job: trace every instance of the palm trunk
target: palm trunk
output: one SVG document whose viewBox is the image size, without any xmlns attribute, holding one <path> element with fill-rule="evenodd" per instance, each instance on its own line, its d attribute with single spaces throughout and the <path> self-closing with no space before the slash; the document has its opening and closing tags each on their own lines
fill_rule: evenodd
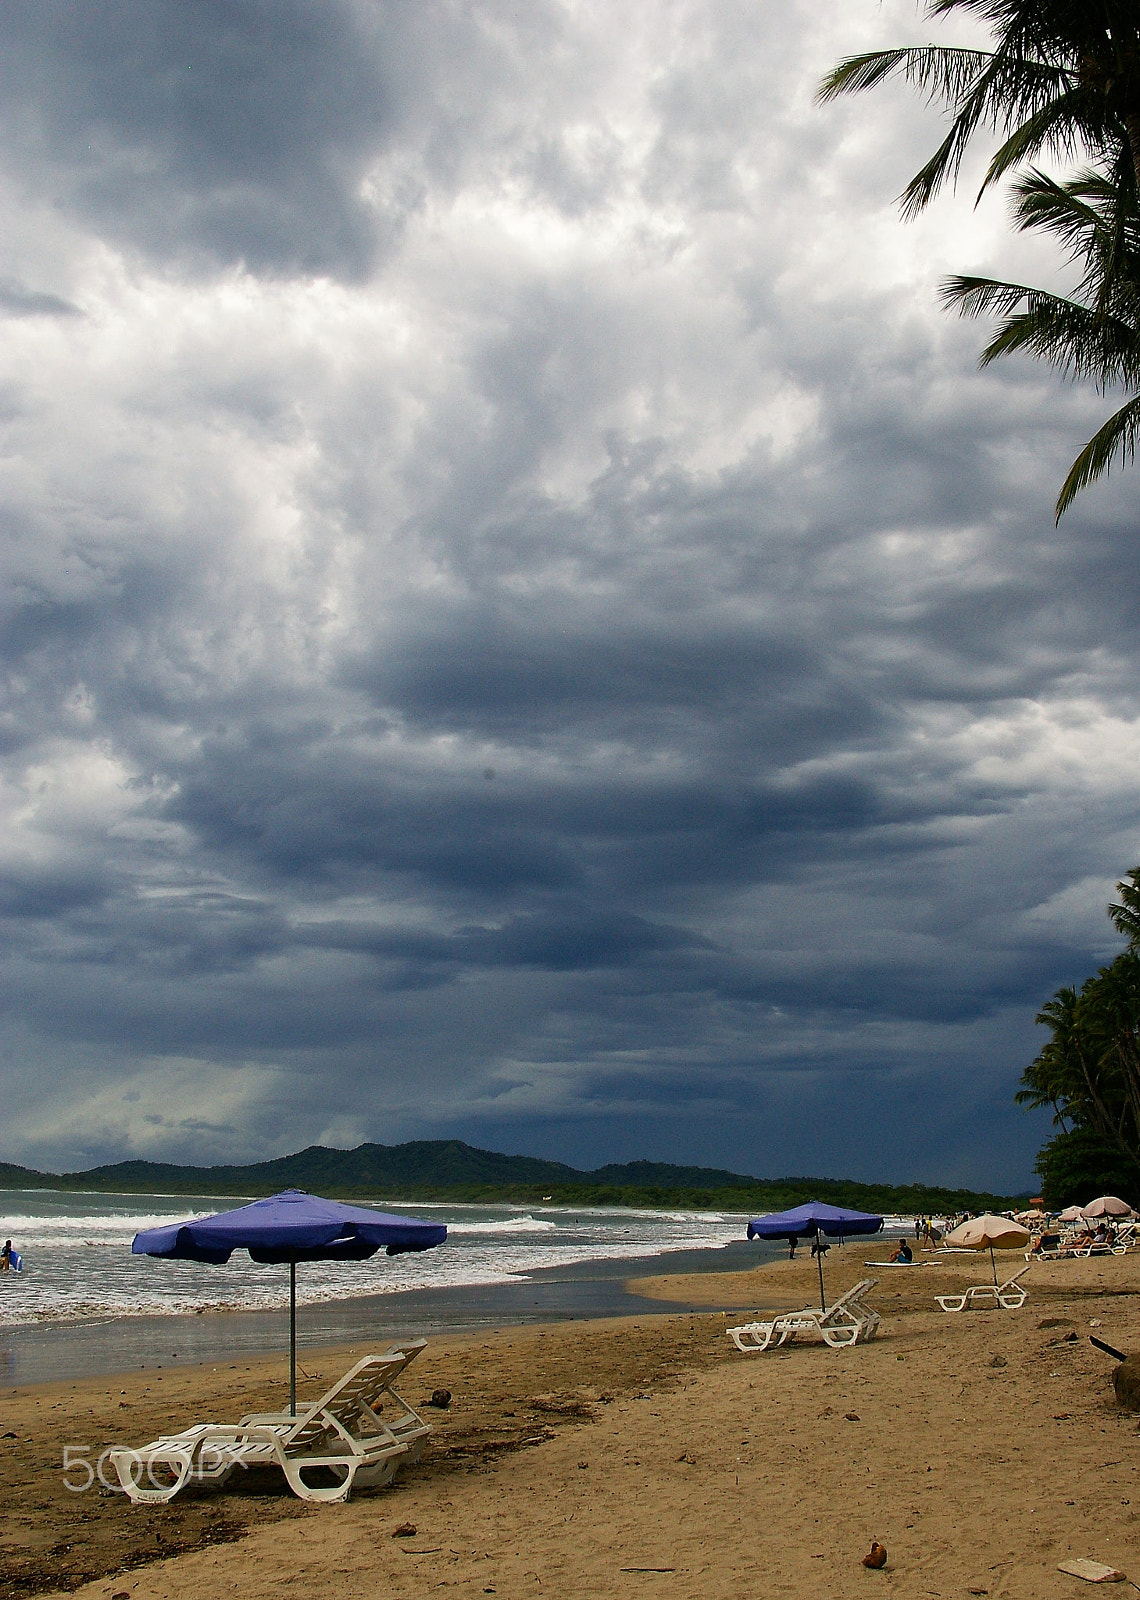
<svg viewBox="0 0 1140 1600">
<path fill-rule="evenodd" d="M 1130 154 L 1137 185 L 1137 194 L 1140 195 L 1140 107 L 1126 113 L 1122 119 L 1127 133 Z"/>
<path fill-rule="evenodd" d="M 1122 1127 L 1111 1113 L 1097 1089 L 1097 1072 L 1091 1068 L 1084 1049 L 1077 1042 L 1075 1050 L 1085 1081 L 1091 1113 L 1090 1119 L 1096 1132 L 1116 1145 L 1132 1164 L 1137 1163 L 1138 1153 L 1134 1143 L 1129 1143 Z M 1134 1126 L 1140 1129 L 1140 1121 L 1136 1117 L 1135 1102 L 1128 1072 L 1122 1061 L 1126 1087 L 1126 1108 L 1132 1111 Z"/>
<path fill-rule="evenodd" d="M 1121 1031 L 1115 1042 L 1116 1054 L 1124 1081 L 1126 1100 L 1132 1115 L 1133 1130 L 1140 1130 L 1140 1053 L 1134 1028 Z M 1135 1138 L 1130 1142 L 1123 1138 L 1117 1140 L 1130 1156 L 1134 1164 L 1139 1160 Z"/>
</svg>

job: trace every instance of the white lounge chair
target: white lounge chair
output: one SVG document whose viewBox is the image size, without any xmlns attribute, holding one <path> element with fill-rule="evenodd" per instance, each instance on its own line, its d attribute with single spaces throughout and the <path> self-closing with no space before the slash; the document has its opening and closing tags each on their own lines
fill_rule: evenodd
<svg viewBox="0 0 1140 1600">
<path fill-rule="evenodd" d="M 1060 1246 L 1055 1249 L 1025 1252 L 1026 1262 L 1042 1261 L 1069 1260 L 1094 1256 L 1112 1255 L 1117 1256 L 1129 1253 L 1129 1244 L 1119 1243 L 1112 1246 L 1107 1245 L 1079 1246 Z"/>
<path fill-rule="evenodd" d="M 415 1459 L 431 1429 L 397 1393 L 392 1385 L 427 1344 L 421 1340 L 379 1355 L 366 1356 L 318 1400 L 302 1407 L 295 1416 L 281 1412 L 248 1415 L 236 1425 L 200 1424 L 137 1449 L 117 1448 L 108 1456 L 123 1489 L 135 1503 L 165 1503 L 188 1485 L 223 1484 L 237 1467 L 279 1466 L 296 1496 L 309 1501 L 343 1501 L 355 1486 L 378 1487 L 390 1482 L 400 1464 Z M 307 1475 L 332 1476 L 334 1483 L 309 1483 Z M 380 1416 L 382 1406 L 393 1408 L 391 1419 Z"/>
<path fill-rule="evenodd" d="M 861 1281 L 825 1311 L 811 1308 L 778 1316 L 768 1321 L 747 1324 L 726 1330 L 738 1349 L 745 1353 L 754 1353 L 783 1345 L 801 1334 L 816 1334 L 834 1349 L 873 1339 L 881 1323 L 880 1315 L 864 1302 L 864 1297 L 879 1280 L 871 1279 Z"/>
<path fill-rule="evenodd" d="M 971 1287 L 961 1293 L 937 1296 L 937 1302 L 943 1311 L 963 1311 L 969 1306 L 988 1306 L 992 1308 L 1019 1309 L 1024 1305 L 1028 1293 L 1019 1281 L 1031 1269 L 1028 1264 L 1001 1285 L 988 1284 Z"/>
</svg>

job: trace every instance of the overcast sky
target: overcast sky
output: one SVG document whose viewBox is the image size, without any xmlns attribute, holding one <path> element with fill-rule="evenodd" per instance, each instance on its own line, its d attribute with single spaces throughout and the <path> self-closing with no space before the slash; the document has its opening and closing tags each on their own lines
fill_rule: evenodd
<svg viewBox="0 0 1140 1600">
<path fill-rule="evenodd" d="M 133 1155 L 200 1162 L 259 1159 L 308 1145 L 446 1137 L 583 1164 L 648 1157 L 751 1171 L 1024 1187 L 1049 1122 L 1012 1106 L 1018 1075 L 1042 1043 L 1033 1015 L 1058 985 L 1080 980 L 1118 947 L 1104 910 L 1115 878 L 1140 859 L 1136 475 L 1114 474 L 1054 528 L 1051 505 L 1067 466 L 1108 406 L 1027 362 L 976 372 L 984 330 L 938 311 L 938 277 L 971 269 L 1060 283 L 1055 261 L 1009 234 L 1001 198 L 974 209 L 970 175 L 916 225 L 900 221 L 894 197 L 941 136 L 941 116 L 898 87 L 820 109 L 813 87 L 842 53 L 951 34 L 897 0 L 0 0 L 0 554 L 3 687 L 0 729 L 3 1159 L 61 1168 Z"/>
</svg>

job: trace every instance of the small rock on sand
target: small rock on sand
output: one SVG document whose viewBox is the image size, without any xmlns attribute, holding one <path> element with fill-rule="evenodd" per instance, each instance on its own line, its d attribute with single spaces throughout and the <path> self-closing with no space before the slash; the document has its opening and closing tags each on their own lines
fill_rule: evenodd
<svg viewBox="0 0 1140 1600">
<path fill-rule="evenodd" d="M 1117 1404 L 1123 1408 L 1140 1412 L 1140 1358 L 1132 1356 L 1117 1366 L 1113 1374 L 1113 1382 Z"/>
</svg>

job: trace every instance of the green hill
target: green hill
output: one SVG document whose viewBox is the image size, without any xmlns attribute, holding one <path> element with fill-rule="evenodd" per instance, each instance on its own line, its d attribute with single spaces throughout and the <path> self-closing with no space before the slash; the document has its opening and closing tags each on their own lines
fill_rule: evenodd
<svg viewBox="0 0 1140 1600">
<path fill-rule="evenodd" d="M 0 1162 L 0 1188 L 23 1189 L 45 1187 L 51 1175 L 39 1173 L 31 1169 L 8 1163 Z M 59 1180 L 51 1179 L 53 1186 Z"/>
<path fill-rule="evenodd" d="M 801 1178 L 761 1179 L 724 1170 L 642 1161 L 608 1165 L 589 1171 L 533 1157 L 504 1155 L 451 1140 L 411 1142 L 394 1146 L 367 1144 L 345 1151 L 315 1145 L 290 1156 L 256 1164 L 197 1167 L 133 1160 L 65 1174 L 44 1173 L 0 1162 L 0 1188 L 253 1197 L 295 1187 L 339 1197 L 409 1201 L 435 1199 L 476 1203 L 503 1201 L 531 1203 L 545 1199 L 568 1205 L 678 1206 L 756 1212 L 782 1209 L 815 1199 L 860 1210 L 908 1214 L 1008 1208 L 1012 1198 L 957 1189 L 860 1184 L 849 1180 Z"/>
</svg>

